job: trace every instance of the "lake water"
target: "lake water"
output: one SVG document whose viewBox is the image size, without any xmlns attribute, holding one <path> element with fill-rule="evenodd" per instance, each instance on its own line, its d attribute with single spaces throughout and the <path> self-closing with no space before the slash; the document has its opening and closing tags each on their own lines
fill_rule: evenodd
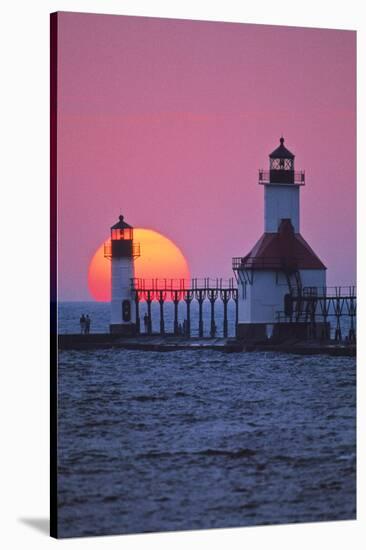
<svg viewBox="0 0 366 550">
<path fill-rule="evenodd" d="M 59 535 L 63 537 L 240 526 L 348 519 L 356 518 L 356 435 L 355 431 L 356 375 L 354 358 L 286 355 L 270 353 L 242 353 L 228 354 L 211 350 L 163 352 L 147 352 L 113 349 L 94 351 L 60 351 L 59 356 Z M 92 329 L 104 332 L 109 322 L 109 311 L 105 304 L 63 304 L 60 309 L 60 331 L 79 332 L 78 320 L 81 312 L 92 314 Z"/>
</svg>

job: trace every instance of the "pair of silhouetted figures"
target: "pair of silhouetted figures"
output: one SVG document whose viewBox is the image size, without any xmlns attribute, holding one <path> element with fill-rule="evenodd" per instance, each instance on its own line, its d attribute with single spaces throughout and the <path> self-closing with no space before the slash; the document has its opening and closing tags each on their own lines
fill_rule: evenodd
<svg viewBox="0 0 366 550">
<path fill-rule="evenodd" d="M 81 334 L 89 334 L 90 332 L 91 319 L 87 313 L 86 317 L 83 313 L 80 318 L 80 324 Z"/>
</svg>

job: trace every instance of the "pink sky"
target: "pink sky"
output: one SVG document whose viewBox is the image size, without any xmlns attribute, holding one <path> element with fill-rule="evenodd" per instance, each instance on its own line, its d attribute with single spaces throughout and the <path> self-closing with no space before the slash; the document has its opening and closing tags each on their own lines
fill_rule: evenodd
<svg viewBox="0 0 366 550">
<path fill-rule="evenodd" d="M 130 224 L 156 230 L 173 240 L 185 254 L 193 276 L 231 277 L 231 257 L 246 254 L 263 232 L 263 188 L 257 184 L 257 168 L 267 168 L 269 153 L 276 147 L 282 132 L 287 146 L 295 155 L 295 169 L 306 169 L 306 185 L 301 191 L 301 233 L 328 267 L 328 285 L 343 285 L 355 282 L 356 217 L 356 114 L 355 110 L 356 78 L 356 32 L 347 31 L 86 14 L 60 13 L 59 18 L 59 161 L 58 169 L 59 225 L 59 297 L 64 300 L 90 299 L 87 286 L 87 269 L 93 253 L 109 234 L 109 228 L 122 212 Z"/>
</svg>

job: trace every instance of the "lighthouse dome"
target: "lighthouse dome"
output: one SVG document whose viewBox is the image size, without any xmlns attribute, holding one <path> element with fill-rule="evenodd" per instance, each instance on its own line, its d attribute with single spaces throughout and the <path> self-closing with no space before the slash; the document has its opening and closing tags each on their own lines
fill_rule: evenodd
<svg viewBox="0 0 366 550">
<path fill-rule="evenodd" d="M 125 222 L 124 220 L 124 216 L 122 215 L 119 216 L 119 221 L 111 227 L 111 230 L 116 229 L 132 229 L 132 226 Z"/>
<path fill-rule="evenodd" d="M 285 141 L 283 137 L 281 137 L 280 140 L 280 145 L 268 156 L 272 159 L 292 159 L 292 161 L 295 157 L 295 155 L 284 146 L 284 141 Z"/>
</svg>

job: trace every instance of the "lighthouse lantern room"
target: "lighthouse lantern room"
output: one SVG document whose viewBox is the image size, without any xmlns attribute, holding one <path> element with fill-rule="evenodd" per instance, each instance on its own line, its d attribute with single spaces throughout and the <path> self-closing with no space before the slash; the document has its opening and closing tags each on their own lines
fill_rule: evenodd
<svg viewBox="0 0 366 550">
<path fill-rule="evenodd" d="M 111 227 L 111 238 L 109 243 L 105 247 L 104 255 L 111 260 L 111 315 L 110 332 L 130 335 L 136 333 L 136 319 L 135 308 L 133 307 L 134 299 L 132 286 L 132 282 L 134 277 L 134 259 L 140 255 L 140 247 L 138 243 L 134 243 L 133 234 L 133 227 L 126 223 L 123 216 L 121 214 L 117 223 Z"/>
<path fill-rule="evenodd" d="M 233 259 L 233 269 L 238 281 L 238 314 L 237 337 L 247 339 L 266 339 L 280 323 L 285 321 L 288 313 L 285 309 L 286 296 L 300 296 L 305 292 L 316 292 L 326 286 L 326 267 L 303 238 L 300 233 L 300 189 L 305 183 L 305 175 L 303 171 L 295 172 L 295 157 L 284 145 L 284 138 L 281 137 L 279 146 L 269 156 L 269 171 L 259 170 L 259 184 L 264 187 L 264 233 L 248 254 L 243 257 Z M 301 321 L 299 315 L 296 321 Z"/>
</svg>

